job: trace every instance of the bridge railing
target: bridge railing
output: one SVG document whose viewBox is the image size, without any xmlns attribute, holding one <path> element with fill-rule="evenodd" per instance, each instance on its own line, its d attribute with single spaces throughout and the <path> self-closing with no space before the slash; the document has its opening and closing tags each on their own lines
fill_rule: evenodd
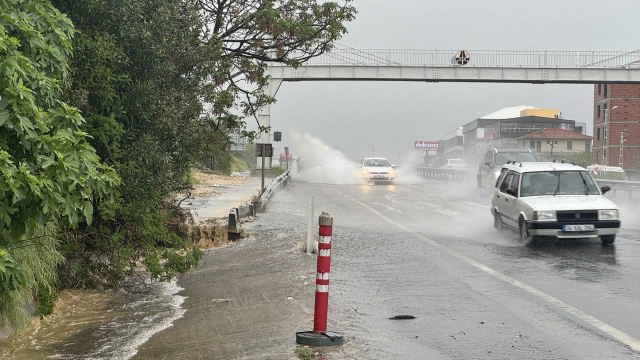
<svg viewBox="0 0 640 360">
<path fill-rule="evenodd" d="M 470 61 L 464 67 L 529 68 L 592 68 L 596 69 L 607 68 L 640 68 L 640 50 L 626 52 L 614 51 L 515 51 L 493 50 L 469 50 Z M 399 65 L 404 66 L 432 66 L 443 67 L 458 66 L 454 60 L 457 50 L 366 49 L 354 49 L 343 46 L 339 46 L 324 54 L 309 60 L 305 65 L 330 66 L 348 65 L 371 66 Z"/>
</svg>

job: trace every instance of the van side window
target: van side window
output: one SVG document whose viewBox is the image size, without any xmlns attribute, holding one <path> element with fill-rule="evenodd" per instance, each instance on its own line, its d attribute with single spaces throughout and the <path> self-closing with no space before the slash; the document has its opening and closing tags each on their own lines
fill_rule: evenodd
<svg viewBox="0 0 640 360">
<path fill-rule="evenodd" d="M 492 151 L 488 151 L 485 155 L 484 162 L 488 162 L 493 163 L 492 158 Z"/>
<path fill-rule="evenodd" d="M 498 184 L 502 184 L 503 181 L 507 172 L 507 169 L 502 169 L 501 173 L 498 178 L 494 187 L 498 187 Z"/>
<path fill-rule="evenodd" d="M 511 182 L 511 186 L 510 187 L 515 189 L 517 195 L 519 192 L 519 186 L 520 178 L 520 174 L 515 174 Z"/>
<path fill-rule="evenodd" d="M 510 186 L 512 180 L 514 176 L 514 174 L 513 173 L 509 173 L 504 179 L 500 186 L 500 192 L 505 193 L 506 193 L 506 191 Z"/>
</svg>

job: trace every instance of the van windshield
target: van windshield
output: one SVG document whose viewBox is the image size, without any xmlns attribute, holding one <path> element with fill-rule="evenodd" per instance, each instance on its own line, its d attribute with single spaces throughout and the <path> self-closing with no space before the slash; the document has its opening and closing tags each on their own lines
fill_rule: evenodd
<svg viewBox="0 0 640 360">
<path fill-rule="evenodd" d="M 599 191 L 595 183 L 586 171 L 551 171 L 547 172 L 536 172 L 524 173 L 522 177 L 521 192 L 521 197 L 533 196 L 556 195 L 598 195 Z"/>
<path fill-rule="evenodd" d="M 527 162 L 537 162 L 537 160 L 533 154 L 529 152 L 496 152 L 495 165 L 505 165 L 508 161 Z"/>
</svg>

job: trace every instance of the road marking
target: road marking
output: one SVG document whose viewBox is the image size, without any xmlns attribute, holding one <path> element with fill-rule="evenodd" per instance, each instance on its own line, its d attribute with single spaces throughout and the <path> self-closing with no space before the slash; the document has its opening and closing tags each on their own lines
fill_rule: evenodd
<svg viewBox="0 0 640 360">
<path fill-rule="evenodd" d="M 484 208 L 489 209 L 490 209 L 490 207 L 485 205 L 479 204 L 473 202 L 465 201 L 465 203 L 473 205 Z"/>
<path fill-rule="evenodd" d="M 376 210 L 356 199 L 337 190 L 335 191 L 362 206 L 386 221 L 426 242 L 434 247 L 439 248 L 471 266 L 523 290 L 549 303 L 582 320 L 614 338 L 631 349 L 636 352 L 640 352 L 640 340 L 639 340 L 612 326 L 564 302 L 557 298 L 496 270 L 474 260 L 454 250 L 424 236 L 392 220 Z"/>
</svg>

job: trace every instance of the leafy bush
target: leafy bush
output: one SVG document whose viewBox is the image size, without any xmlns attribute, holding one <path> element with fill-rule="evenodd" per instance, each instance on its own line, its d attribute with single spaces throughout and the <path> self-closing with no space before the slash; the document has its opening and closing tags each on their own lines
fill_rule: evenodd
<svg viewBox="0 0 640 360">
<path fill-rule="evenodd" d="M 595 161 L 591 152 L 588 152 L 584 151 L 586 152 L 582 152 L 572 155 L 568 160 L 568 162 L 573 163 L 577 165 L 583 167 L 587 168 L 585 167 L 592 165 Z"/>
<path fill-rule="evenodd" d="M 59 242 L 56 236 L 56 227 L 51 223 L 45 226 L 39 226 L 34 230 L 27 233 L 18 241 L 11 239 L 7 231 L 0 232 L 0 280 L 3 284 L 0 288 L 0 326 L 16 329 L 27 324 L 30 316 L 26 309 L 25 305 L 32 303 L 37 299 L 34 295 L 39 294 L 38 299 L 40 313 L 45 315 L 52 310 L 51 299 L 46 299 L 43 294 L 53 294 L 56 280 L 56 267 L 64 260 L 57 248 Z M 11 276 L 12 271 L 15 281 L 5 282 L 7 273 Z M 6 268 L 7 260 L 13 264 L 13 268 Z"/>
<path fill-rule="evenodd" d="M 60 85 L 66 81 L 69 70 L 67 60 L 71 56 L 72 24 L 46 1 L 32 0 L 0 0 L 0 174 L 0 290 L 0 325 L 16 328 L 26 325 L 28 317 L 24 306 L 34 300 L 34 293 L 52 286 L 56 276 L 56 267 L 63 260 L 57 249 L 56 226 L 74 228 L 84 223 L 91 224 L 95 207 L 106 204 L 103 200 L 112 200 L 120 180 L 111 168 L 101 163 L 97 154 L 89 142 L 90 136 L 83 130 L 84 120 L 77 109 L 60 100 Z"/>
</svg>

